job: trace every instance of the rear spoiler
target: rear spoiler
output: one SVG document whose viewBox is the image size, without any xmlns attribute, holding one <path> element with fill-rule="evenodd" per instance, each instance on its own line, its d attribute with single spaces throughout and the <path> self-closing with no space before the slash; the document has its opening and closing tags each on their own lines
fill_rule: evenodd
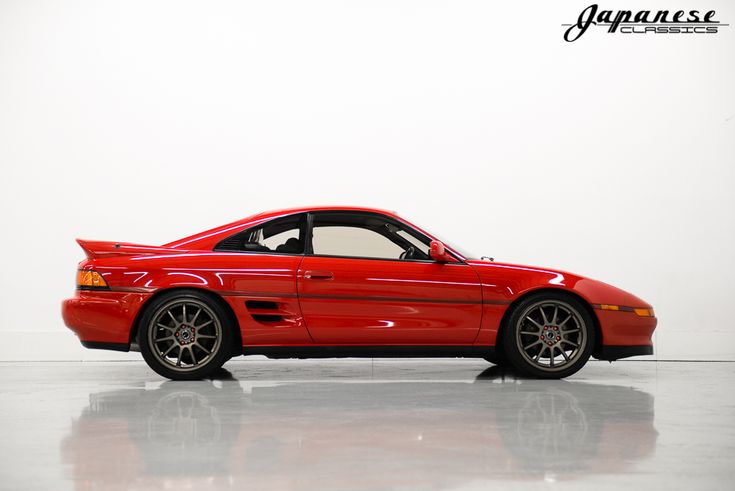
<svg viewBox="0 0 735 491">
<path fill-rule="evenodd" d="M 179 253 L 184 252 L 180 249 L 176 249 L 168 247 L 155 246 L 136 244 L 107 241 L 93 241 L 76 239 L 88 258 L 92 259 L 96 258 L 131 255 L 154 255 Z"/>
</svg>

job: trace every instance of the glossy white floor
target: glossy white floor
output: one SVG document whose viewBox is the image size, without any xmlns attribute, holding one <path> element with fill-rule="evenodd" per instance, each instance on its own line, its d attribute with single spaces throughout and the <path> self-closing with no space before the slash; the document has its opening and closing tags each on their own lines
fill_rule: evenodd
<svg viewBox="0 0 735 491">
<path fill-rule="evenodd" d="M 0 363 L 0 420 L 2 427 L 0 470 L 1 489 L 147 489 L 368 490 L 561 488 L 568 489 L 729 489 L 735 477 L 735 363 L 591 362 L 578 375 L 563 381 L 523 380 L 482 362 L 459 360 L 406 360 L 250 361 L 244 359 L 226 364 L 228 370 L 215 380 L 196 382 L 164 382 L 142 363 Z"/>
</svg>

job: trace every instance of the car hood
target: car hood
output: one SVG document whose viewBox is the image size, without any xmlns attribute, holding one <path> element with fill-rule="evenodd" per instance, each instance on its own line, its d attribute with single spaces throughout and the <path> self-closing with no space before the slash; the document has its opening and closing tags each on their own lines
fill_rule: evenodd
<svg viewBox="0 0 735 491">
<path fill-rule="evenodd" d="M 466 262 L 474 268 L 483 284 L 483 289 L 486 295 L 495 295 L 512 300 L 532 291 L 542 288 L 555 288 L 572 291 L 592 304 L 608 304 L 641 308 L 651 308 L 650 304 L 628 292 L 604 282 L 561 270 L 507 263 L 478 260 L 470 260 Z"/>
</svg>

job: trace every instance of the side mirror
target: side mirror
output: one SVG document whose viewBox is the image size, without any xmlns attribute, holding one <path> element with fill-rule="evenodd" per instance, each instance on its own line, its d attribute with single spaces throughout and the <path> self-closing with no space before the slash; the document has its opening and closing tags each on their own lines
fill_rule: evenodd
<svg viewBox="0 0 735 491">
<path fill-rule="evenodd" d="M 430 257 L 435 261 L 444 263 L 447 262 L 453 262 L 454 258 L 445 251 L 444 244 L 440 241 L 436 240 L 432 240 L 430 244 L 430 248 L 429 253 Z"/>
</svg>

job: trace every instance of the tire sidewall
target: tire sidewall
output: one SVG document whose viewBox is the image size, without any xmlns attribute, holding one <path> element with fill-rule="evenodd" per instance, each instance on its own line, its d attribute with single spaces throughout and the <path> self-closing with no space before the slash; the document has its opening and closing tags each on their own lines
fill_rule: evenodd
<svg viewBox="0 0 735 491">
<path fill-rule="evenodd" d="M 143 314 L 140 319 L 137 340 L 144 359 L 151 369 L 162 376 L 174 380 L 196 380 L 204 378 L 216 372 L 230 357 L 232 349 L 233 329 L 228 315 L 218 302 L 214 301 L 208 295 L 192 290 L 181 290 L 162 294 L 147 305 Z M 217 350 L 210 358 L 207 363 L 191 371 L 181 372 L 171 369 L 152 352 L 155 348 L 151 346 L 149 333 L 152 328 L 152 322 L 162 307 L 173 301 L 188 300 L 194 300 L 204 303 L 216 316 L 221 328 L 222 337 Z"/>
<path fill-rule="evenodd" d="M 596 342 L 596 331 L 593 317 L 582 302 L 569 294 L 553 292 L 543 292 L 528 296 L 515 306 L 504 329 L 503 346 L 505 356 L 512 366 L 525 375 L 536 378 L 553 379 L 563 378 L 572 375 L 581 369 L 589 359 Z M 546 371 L 529 362 L 521 352 L 522 347 L 518 346 L 517 330 L 519 329 L 519 321 L 521 316 L 529 306 L 542 301 L 556 301 L 563 302 L 576 311 L 583 322 L 587 341 L 585 346 L 577 360 L 562 370 L 554 371 Z"/>
</svg>

